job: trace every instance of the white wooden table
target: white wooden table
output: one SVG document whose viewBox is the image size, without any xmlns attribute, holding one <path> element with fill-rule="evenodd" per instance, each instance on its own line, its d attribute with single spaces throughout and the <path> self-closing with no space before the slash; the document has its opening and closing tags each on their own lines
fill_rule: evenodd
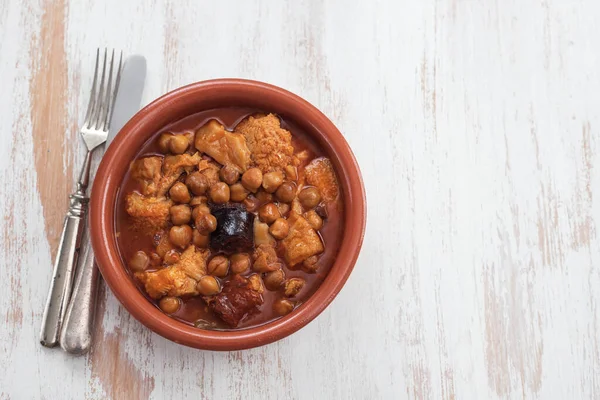
<svg viewBox="0 0 600 400">
<path fill-rule="evenodd" d="M 600 212 L 600 3 L 596 0 L 434 0 L 324 1 L 64 0 L 0 0 L 0 211 L 2 215 L 0 277 L 0 399 L 175 399 L 190 398 L 299 399 L 473 399 L 516 398 L 563 399 L 600 398 L 600 258 L 597 229 Z M 275 344 L 248 351 L 220 353 L 187 349 L 155 335 L 131 317 L 106 288 L 101 291 L 95 346 L 90 355 L 77 358 L 39 346 L 38 334 L 60 227 L 83 155 L 77 128 L 85 113 L 96 47 L 104 45 L 147 56 L 149 68 L 144 104 L 180 85 L 216 77 L 242 77 L 267 81 L 298 93 L 324 111 L 344 133 L 362 168 L 368 199 L 368 228 L 362 252 L 351 278 L 330 308 L 303 330 Z"/>
</svg>

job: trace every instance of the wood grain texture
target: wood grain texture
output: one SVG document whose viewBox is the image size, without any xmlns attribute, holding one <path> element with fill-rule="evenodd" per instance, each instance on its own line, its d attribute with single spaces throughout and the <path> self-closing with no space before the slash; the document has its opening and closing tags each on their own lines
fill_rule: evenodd
<svg viewBox="0 0 600 400">
<path fill-rule="evenodd" d="M 349 399 L 496 399 L 600 398 L 599 247 L 596 220 L 600 214 L 600 178 L 596 166 L 600 156 L 600 68 L 599 3 L 594 0 L 447 0 L 350 2 L 342 0 L 300 0 L 295 2 L 158 0 L 144 1 L 0 0 L 0 174 L 2 211 L 0 281 L 6 283 L 0 294 L 0 360 L 0 399 L 160 399 L 164 398 Z M 190 350 L 155 335 L 132 318 L 105 287 L 101 291 L 94 350 L 88 356 L 76 358 L 38 345 L 38 335 L 59 229 L 84 151 L 76 133 L 89 95 L 95 49 L 102 45 L 146 55 L 149 67 L 145 103 L 178 86 L 215 77 L 242 77 L 266 81 L 292 90 L 320 108 L 343 131 L 361 166 L 368 197 L 367 235 L 356 268 L 340 295 L 325 312 L 303 330 L 279 342 L 249 351 L 219 353 Z"/>
<path fill-rule="evenodd" d="M 32 138 L 33 142 L 37 175 L 37 187 L 44 213 L 45 231 L 54 257 L 60 236 L 64 215 L 59 210 L 68 205 L 68 199 L 63 194 L 72 191 L 74 185 L 71 181 L 72 167 L 71 153 L 62 151 L 75 141 L 76 125 L 69 132 L 67 128 L 68 110 L 68 73 L 65 49 L 65 24 L 66 4 L 62 1 L 48 1 L 42 3 L 39 32 L 32 37 L 30 44 L 31 79 L 29 83 L 31 107 Z"/>
</svg>

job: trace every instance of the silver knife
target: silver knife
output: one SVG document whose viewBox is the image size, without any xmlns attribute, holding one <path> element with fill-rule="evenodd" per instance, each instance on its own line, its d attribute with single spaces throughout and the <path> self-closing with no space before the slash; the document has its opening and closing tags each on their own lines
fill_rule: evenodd
<svg viewBox="0 0 600 400">
<path fill-rule="evenodd" d="M 78 261 L 76 280 L 60 335 L 60 344 L 63 350 L 73 354 L 85 354 L 91 348 L 95 308 L 98 284 L 98 270 L 96 266 L 89 236 L 89 229 L 85 229 L 80 248 L 82 255 Z M 113 110 L 105 150 L 114 137 L 131 117 L 139 110 L 146 76 L 146 61 L 144 57 L 139 55 L 134 55 L 127 58 L 122 71 L 119 89 Z"/>
</svg>

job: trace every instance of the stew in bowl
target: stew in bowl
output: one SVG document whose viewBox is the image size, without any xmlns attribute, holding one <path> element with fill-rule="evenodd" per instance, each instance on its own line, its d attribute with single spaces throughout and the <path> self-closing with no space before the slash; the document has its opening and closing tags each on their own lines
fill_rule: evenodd
<svg viewBox="0 0 600 400">
<path fill-rule="evenodd" d="M 338 180 L 330 160 L 313 140 L 297 126 L 275 114 L 252 109 L 231 107 L 204 111 L 184 118 L 158 131 L 140 150 L 123 182 L 116 206 L 118 247 L 125 265 L 141 291 L 163 312 L 182 322 L 205 329 L 241 329 L 267 323 L 288 314 L 310 297 L 323 281 L 332 265 L 340 245 L 344 215 Z"/>
</svg>

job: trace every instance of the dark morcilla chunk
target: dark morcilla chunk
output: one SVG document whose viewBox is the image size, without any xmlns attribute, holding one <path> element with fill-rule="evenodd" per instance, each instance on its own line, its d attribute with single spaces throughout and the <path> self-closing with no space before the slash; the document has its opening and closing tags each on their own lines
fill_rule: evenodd
<svg viewBox="0 0 600 400">
<path fill-rule="evenodd" d="M 217 221 L 217 228 L 211 235 L 211 249 L 228 253 L 232 253 L 247 252 L 253 249 L 254 244 L 253 227 L 255 215 L 248 212 L 244 206 L 240 204 L 226 204 L 224 205 L 215 205 L 211 207 L 211 212 L 215 217 Z"/>
</svg>

